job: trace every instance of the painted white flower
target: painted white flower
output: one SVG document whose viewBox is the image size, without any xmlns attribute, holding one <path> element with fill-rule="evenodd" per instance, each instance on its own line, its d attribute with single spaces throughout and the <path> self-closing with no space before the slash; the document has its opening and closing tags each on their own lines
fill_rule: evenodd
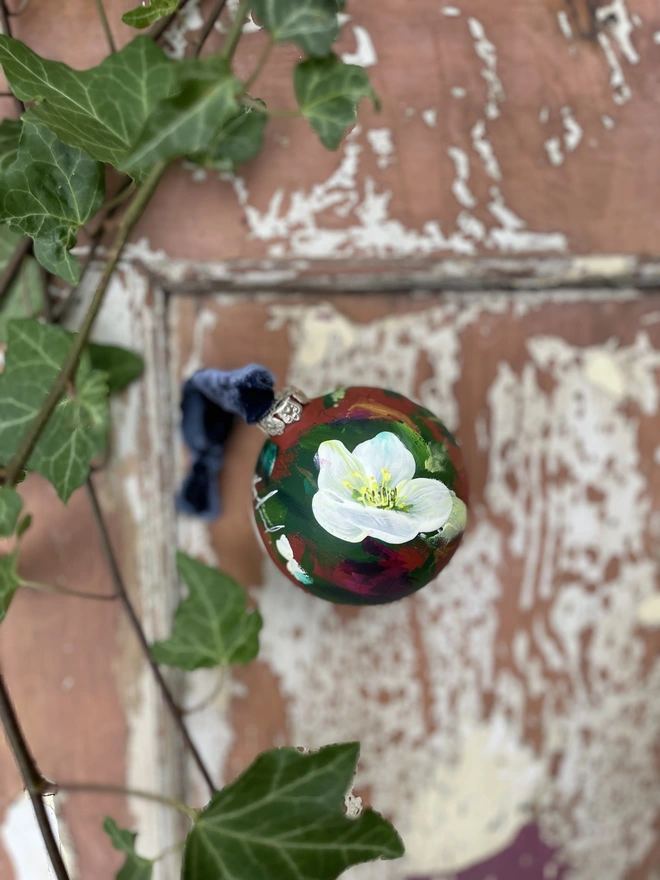
<svg viewBox="0 0 660 880">
<path fill-rule="evenodd" d="M 275 543 L 277 550 L 286 562 L 286 569 L 301 583 L 308 585 L 312 584 L 313 580 L 295 559 L 292 547 L 286 535 L 282 535 Z"/>
<path fill-rule="evenodd" d="M 392 544 L 401 544 L 413 540 L 419 533 L 437 531 L 448 521 L 452 508 L 452 492 L 439 480 L 415 477 L 415 461 L 413 455 L 393 432 L 382 432 L 373 438 L 356 446 L 351 454 L 340 440 L 325 441 L 320 444 L 317 457 L 319 466 L 318 489 L 312 500 L 312 509 L 317 522 L 333 536 L 351 543 L 357 543 L 370 536 Z"/>
</svg>

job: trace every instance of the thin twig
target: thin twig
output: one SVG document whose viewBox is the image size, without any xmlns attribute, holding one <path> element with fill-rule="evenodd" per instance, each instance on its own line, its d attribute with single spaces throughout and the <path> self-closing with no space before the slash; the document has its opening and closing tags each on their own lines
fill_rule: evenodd
<svg viewBox="0 0 660 880">
<path fill-rule="evenodd" d="M 242 29 L 250 7 L 250 0 L 240 0 L 240 2 L 225 41 L 223 48 L 223 53 L 227 61 L 231 62 L 233 58 L 242 34 Z"/>
<path fill-rule="evenodd" d="M 248 91 L 250 88 L 256 81 L 262 72 L 269 59 L 275 44 L 274 38 L 270 35 L 267 44 L 259 60 L 255 69 L 245 83 L 245 91 Z"/>
<path fill-rule="evenodd" d="M 6 484 L 15 486 L 41 434 L 45 429 L 60 399 L 76 370 L 80 356 L 88 340 L 93 324 L 102 304 L 111 277 L 132 229 L 139 219 L 158 184 L 167 166 L 165 162 L 160 162 L 155 165 L 134 199 L 125 212 L 113 243 L 98 286 L 84 320 L 76 336 L 68 355 L 39 412 L 24 434 L 15 453 L 7 465 Z"/>
<path fill-rule="evenodd" d="M 98 783 L 66 783 L 57 782 L 58 791 L 73 793 L 105 794 L 126 797 L 133 797 L 170 807 L 185 814 L 194 821 L 197 817 L 198 811 L 179 801 L 166 796 L 138 789 L 130 789 L 110 784 Z"/>
<path fill-rule="evenodd" d="M 190 0 L 181 0 L 177 10 L 154 24 L 147 33 L 154 41 L 160 40 L 160 38 L 175 20 Z"/>
<path fill-rule="evenodd" d="M 6 267 L 0 275 L 0 307 L 11 285 L 17 276 L 26 255 L 32 247 L 32 239 L 28 236 L 24 236 L 18 243 Z"/>
<path fill-rule="evenodd" d="M 114 594 L 110 595 L 101 594 L 83 591 L 78 591 L 28 580 L 21 580 L 21 587 L 29 588 L 36 591 L 74 597 L 84 599 L 103 601 L 116 601 L 118 597 Z"/>
<path fill-rule="evenodd" d="M 204 45 L 214 27 L 217 20 L 226 6 L 227 0 L 216 0 L 214 5 L 202 28 L 193 53 L 195 57 L 199 56 Z"/>
<path fill-rule="evenodd" d="M 52 305 L 48 290 L 48 272 L 41 264 L 37 262 L 43 307 L 42 312 L 45 320 L 50 323 L 52 320 Z"/>
<path fill-rule="evenodd" d="M 152 657 L 150 646 L 128 593 L 116 558 L 91 477 L 86 483 L 93 512 L 100 534 L 106 559 L 110 570 L 115 589 L 125 609 L 134 631 L 161 691 L 162 696 L 183 739 L 193 759 L 212 794 L 217 790 L 210 773 L 188 731 L 181 713 L 158 666 Z"/>
<path fill-rule="evenodd" d="M 70 878 L 48 818 L 42 796 L 44 791 L 48 788 L 48 784 L 38 769 L 18 720 L 3 677 L 0 673 L 0 721 L 5 731 L 8 742 L 17 764 L 27 791 L 32 803 L 41 834 L 53 867 L 57 880 L 70 880 Z"/>
<path fill-rule="evenodd" d="M 10 37 L 12 36 L 11 27 L 9 21 L 8 11 L 6 5 L 5 0 L 0 0 L 0 24 L 3 34 Z M 12 95 L 14 102 L 16 108 L 19 116 L 25 111 L 25 106 L 23 102 L 14 96 Z"/>
<path fill-rule="evenodd" d="M 117 50 L 107 16 L 103 4 L 103 0 L 94 0 L 97 11 L 103 28 L 110 52 L 114 54 Z"/>
</svg>

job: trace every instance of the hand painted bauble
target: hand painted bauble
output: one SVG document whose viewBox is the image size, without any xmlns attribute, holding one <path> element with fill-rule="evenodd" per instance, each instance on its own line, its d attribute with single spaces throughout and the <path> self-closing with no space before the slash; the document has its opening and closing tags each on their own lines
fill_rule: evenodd
<svg viewBox="0 0 660 880">
<path fill-rule="evenodd" d="M 430 411 L 394 392 L 376 388 L 350 387 L 306 402 L 305 396 L 290 388 L 282 395 L 260 425 L 269 433 L 258 460 L 254 482 L 255 517 L 259 531 L 271 559 L 295 583 L 316 596 L 338 603 L 360 605 L 388 603 L 404 597 L 427 585 L 449 562 L 462 538 L 467 518 L 467 480 L 461 453 L 449 430 Z"/>
</svg>

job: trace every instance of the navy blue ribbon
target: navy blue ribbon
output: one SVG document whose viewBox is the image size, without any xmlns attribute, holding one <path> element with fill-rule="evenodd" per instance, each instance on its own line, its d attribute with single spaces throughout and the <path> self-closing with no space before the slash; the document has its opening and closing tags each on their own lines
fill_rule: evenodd
<svg viewBox="0 0 660 880">
<path fill-rule="evenodd" d="M 182 512 L 207 519 L 216 519 L 222 510 L 218 482 L 218 476 L 223 463 L 225 446 L 237 416 L 244 419 L 249 424 L 255 424 L 267 413 L 274 401 L 274 376 L 265 368 L 255 363 L 231 372 L 205 368 L 197 372 L 183 384 L 181 405 L 183 438 L 192 455 L 190 471 L 177 498 L 177 508 Z"/>
</svg>

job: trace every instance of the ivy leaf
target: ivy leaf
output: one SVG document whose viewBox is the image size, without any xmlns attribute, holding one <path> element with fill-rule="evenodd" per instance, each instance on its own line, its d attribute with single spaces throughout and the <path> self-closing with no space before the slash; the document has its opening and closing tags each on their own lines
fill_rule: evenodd
<svg viewBox="0 0 660 880">
<path fill-rule="evenodd" d="M 22 508 L 23 502 L 21 496 L 10 486 L 5 486 L 0 489 L 0 537 L 7 538 L 14 534 Z"/>
<path fill-rule="evenodd" d="M 264 133 L 268 120 L 265 104 L 257 99 L 255 103 L 264 108 L 264 112 L 260 111 L 259 107 L 242 107 L 238 114 L 234 116 L 226 123 L 210 145 L 207 152 L 190 156 L 192 160 L 201 165 L 222 170 L 232 170 L 235 164 L 247 161 L 257 155 L 262 150 Z"/>
<path fill-rule="evenodd" d="M 4 119 L 0 124 L 0 172 L 3 171 L 15 160 L 22 130 L 22 123 L 17 120 Z"/>
<path fill-rule="evenodd" d="M 0 558 L 0 623 L 4 621 L 12 600 L 16 592 L 20 586 L 20 580 L 17 570 L 17 550 Z"/>
<path fill-rule="evenodd" d="M 252 0 L 252 9 L 261 23 L 277 42 L 294 42 L 310 56 L 325 56 L 330 52 L 332 45 L 339 36 L 338 5 L 337 0 Z"/>
<path fill-rule="evenodd" d="M 158 161 L 168 160 L 206 150 L 227 121 L 241 109 L 236 97 L 243 89 L 242 83 L 233 77 L 230 66 L 224 58 L 216 56 L 200 61 L 196 60 L 184 64 L 180 75 L 183 81 L 180 91 L 172 97 L 164 99 L 151 114 L 133 150 L 124 164 L 134 176 Z"/>
<path fill-rule="evenodd" d="M 87 347 L 90 356 L 92 368 L 105 374 L 109 394 L 113 394 L 121 391 L 141 376 L 144 370 L 144 360 L 138 355 L 121 347 L 91 343 Z"/>
<path fill-rule="evenodd" d="M 298 880 L 335 880 L 350 866 L 380 858 L 393 859 L 403 855 L 404 847 L 395 829 L 376 812 L 367 809 L 355 820 L 344 814 L 344 800 L 353 779 L 359 755 L 359 743 L 326 746 L 316 753 L 304 754 L 293 748 L 274 749 L 259 756 L 241 776 L 213 797 L 208 806 L 202 810 L 187 839 L 184 852 L 182 880 Z"/>
<path fill-rule="evenodd" d="M 81 358 L 72 387 L 62 398 L 39 440 L 26 468 L 41 474 L 52 483 L 61 499 L 66 502 L 73 491 L 84 483 L 89 473 L 90 461 L 101 453 L 106 446 L 109 417 L 108 395 L 105 374 L 92 370 L 89 353 L 85 352 Z M 9 322 L 9 340 L 5 358 L 5 368 L 0 377 L 0 462 L 6 464 L 15 452 L 24 432 L 36 416 L 71 347 L 73 336 L 61 328 L 42 324 L 34 319 L 20 319 Z"/>
<path fill-rule="evenodd" d="M 175 616 L 172 636 L 167 640 L 155 643 L 152 647 L 152 656 L 156 662 L 190 671 L 204 667 L 247 663 L 257 656 L 259 647 L 258 634 L 262 626 L 262 619 L 259 613 L 246 611 L 246 594 L 240 585 L 230 577 L 179 552 L 177 556 L 177 565 L 180 576 L 189 589 L 189 597 L 181 602 Z"/>
<path fill-rule="evenodd" d="M 27 256 L 23 259 L 18 275 L 3 298 L 0 310 L 0 342 L 6 342 L 8 322 L 14 318 L 29 317 L 42 311 L 43 303 L 42 280 L 38 264 L 34 258 Z M 5 269 L 21 238 L 19 234 L 12 232 L 7 226 L 0 226 L 0 273 Z"/>
<path fill-rule="evenodd" d="M 124 159 L 136 142 L 149 115 L 159 102 L 176 88 L 176 66 L 148 36 L 139 36 L 121 50 L 110 55 L 97 67 L 84 71 L 77 71 L 60 62 L 43 59 L 18 40 L 2 35 L 0 39 L 0 62 L 13 93 L 23 101 L 38 103 L 31 113 L 51 130 L 62 142 L 81 149 L 98 161 L 111 164 L 125 171 Z"/>
<path fill-rule="evenodd" d="M 137 29 L 143 29 L 160 19 L 175 12 L 178 7 L 178 0 L 151 0 L 150 5 L 146 6 L 142 5 L 125 13 L 122 17 L 122 21 L 126 24 Z"/>
<path fill-rule="evenodd" d="M 368 76 L 362 67 L 343 63 L 336 55 L 332 54 L 324 58 L 311 58 L 297 65 L 294 71 L 294 86 L 296 97 L 302 113 L 309 121 L 319 136 L 322 143 L 329 149 L 337 149 L 348 128 L 357 121 L 357 105 L 362 98 L 370 98 L 377 110 L 380 109 L 379 101 L 371 86 Z"/>
<path fill-rule="evenodd" d="M 102 166 L 77 148 L 65 145 L 44 125 L 35 121 L 34 112 L 29 112 L 23 118 L 23 130 L 16 160 L 0 177 L 0 222 L 5 222 L 12 228 L 32 237 L 35 241 L 34 255 L 44 267 L 73 284 L 77 283 L 79 272 L 78 262 L 69 252 L 76 241 L 78 229 L 92 217 L 101 206 L 104 193 L 104 171 Z"/>
<path fill-rule="evenodd" d="M 26 514 L 20 521 L 16 529 L 16 535 L 19 539 L 24 535 L 31 526 L 32 522 L 32 514 Z"/>
<path fill-rule="evenodd" d="M 106 817 L 103 828 L 110 838 L 113 847 L 117 850 L 126 854 L 126 861 L 116 876 L 116 880 L 151 880 L 154 862 L 139 856 L 135 850 L 135 842 L 138 834 L 119 828 L 112 818 Z"/>
</svg>

